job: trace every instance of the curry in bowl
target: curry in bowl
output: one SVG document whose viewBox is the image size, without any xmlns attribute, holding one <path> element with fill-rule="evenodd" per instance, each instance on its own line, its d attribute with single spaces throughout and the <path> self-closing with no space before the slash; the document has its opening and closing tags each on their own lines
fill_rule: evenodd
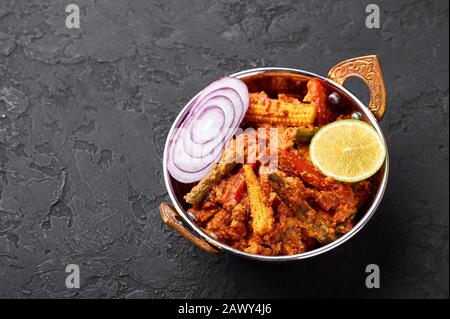
<svg viewBox="0 0 450 319">
<path fill-rule="evenodd" d="M 376 173 L 384 161 L 385 153 L 383 141 L 371 127 L 360 120 L 346 100 L 320 79 L 314 77 L 308 81 L 303 90 L 288 92 L 272 92 L 258 91 L 249 93 L 244 83 L 237 83 L 237 79 L 224 78 L 212 84 L 193 102 L 192 110 L 181 125 L 183 132 L 176 133 L 169 152 L 169 171 L 173 178 L 183 185 L 185 205 L 190 218 L 212 238 L 231 247 L 251 254 L 273 256 L 301 254 L 332 242 L 350 231 L 355 224 L 358 211 L 362 209 L 377 188 Z M 232 133 L 217 133 L 224 128 L 232 128 Z M 206 151 L 199 151 L 198 145 L 205 145 Z"/>
</svg>

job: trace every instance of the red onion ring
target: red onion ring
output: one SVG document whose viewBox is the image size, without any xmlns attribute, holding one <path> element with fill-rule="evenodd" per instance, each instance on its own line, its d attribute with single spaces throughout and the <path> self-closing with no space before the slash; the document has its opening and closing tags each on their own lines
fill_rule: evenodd
<svg viewBox="0 0 450 319">
<path fill-rule="evenodd" d="M 167 167 L 172 177 L 183 183 L 192 183 L 197 181 L 207 174 L 213 163 L 218 161 L 227 142 L 232 138 L 242 121 L 247 110 L 249 102 L 248 88 L 240 79 L 226 77 L 212 83 L 201 92 L 197 99 L 193 101 L 189 107 L 189 112 L 175 132 L 169 147 Z"/>
</svg>

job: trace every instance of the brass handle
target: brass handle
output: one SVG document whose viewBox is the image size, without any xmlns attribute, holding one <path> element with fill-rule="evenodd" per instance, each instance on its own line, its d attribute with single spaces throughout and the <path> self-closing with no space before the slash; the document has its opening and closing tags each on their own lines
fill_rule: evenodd
<svg viewBox="0 0 450 319">
<path fill-rule="evenodd" d="M 376 55 L 370 55 L 368 56 L 358 57 L 346 60 L 339 63 L 329 70 L 328 78 L 342 85 L 348 77 L 357 77 L 361 79 L 365 82 L 369 89 L 371 97 L 370 96 L 369 108 L 379 122 L 382 119 L 386 109 L 386 91 L 382 72 L 379 61 Z"/>
<path fill-rule="evenodd" d="M 159 206 L 161 218 L 163 219 L 164 223 L 168 225 L 184 237 L 189 240 L 196 245 L 209 253 L 216 254 L 220 252 L 219 250 L 210 244 L 205 240 L 194 235 L 183 225 L 179 218 L 179 214 L 176 209 L 167 203 L 163 202 Z"/>
</svg>

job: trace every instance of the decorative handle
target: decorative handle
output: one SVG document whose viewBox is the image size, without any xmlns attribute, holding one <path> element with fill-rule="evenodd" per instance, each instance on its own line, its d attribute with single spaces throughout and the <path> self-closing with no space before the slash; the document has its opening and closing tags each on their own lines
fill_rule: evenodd
<svg viewBox="0 0 450 319">
<path fill-rule="evenodd" d="M 363 80 L 368 87 L 371 95 L 369 104 L 369 108 L 379 122 L 382 119 L 386 109 L 386 91 L 382 72 L 379 61 L 376 55 L 368 55 L 370 56 L 357 57 L 343 61 L 331 68 L 328 74 L 328 78 L 342 85 L 348 77 L 357 77 Z"/>
<path fill-rule="evenodd" d="M 196 245 L 209 253 L 216 254 L 220 252 L 217 248 L 214 247 L 205 240 L 194 235 L 183 225 L 179 218 L 179 214 L 176 209 L 167 203 L 163 202 L 159 206 L 161 218 L 163 219 L 164 223 L 168 225 L 184 237 L 189 240 Z"/>
</svg>

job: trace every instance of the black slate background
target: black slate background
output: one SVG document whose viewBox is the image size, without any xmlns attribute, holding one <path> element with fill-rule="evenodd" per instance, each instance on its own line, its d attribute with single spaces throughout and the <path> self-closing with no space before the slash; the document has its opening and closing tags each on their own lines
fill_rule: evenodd
<svg viewBox="0 0 450 319">
<path fill-rule="evenodd" d="M 0 297 L 112 297 L 116 298 L 267 297 L 351 297 L 448 298 L 449 126 L 449 16 L 448 1 L 375 1 L 381 8 L 381 29 L 366 29 L 364 8 L 372 1 L 268 1 L 72 0 L 81 7 L 81 29 L 65 28 L 65 8 L 69 1 L 31 1 L 1 0 L 0 5 Z M 172 121 L 187 100 L 211 81 L 239 70 L 261 66 L 280 66 L 300 68 L 323 74 L 338 61 L 367 54 L 378 54 L 381 60 L 389 95 L 388 111 L 381 124 L 389 144 L 391 171 L 387 192 L 378 212 L 362 232 L 348 243 L 325 255 L 309 260 L 284 264 L 265 264 L 246 260 L 226 254 L 211 256 L 198 249 L 162 224 L 158 211 L 159 202 L 168 199 L 161 172 L 163 144 Z M 65 288 L 65 266 L 70 263 L 80 264 L 82 288 L 71 290 Z M 365 289 L 365 265 L 376 262 L 381 268 L 381 289 Z M 363 98 L 367 98 L 367 90 L 356 80 L 349 86 Z"/>
</svg>

